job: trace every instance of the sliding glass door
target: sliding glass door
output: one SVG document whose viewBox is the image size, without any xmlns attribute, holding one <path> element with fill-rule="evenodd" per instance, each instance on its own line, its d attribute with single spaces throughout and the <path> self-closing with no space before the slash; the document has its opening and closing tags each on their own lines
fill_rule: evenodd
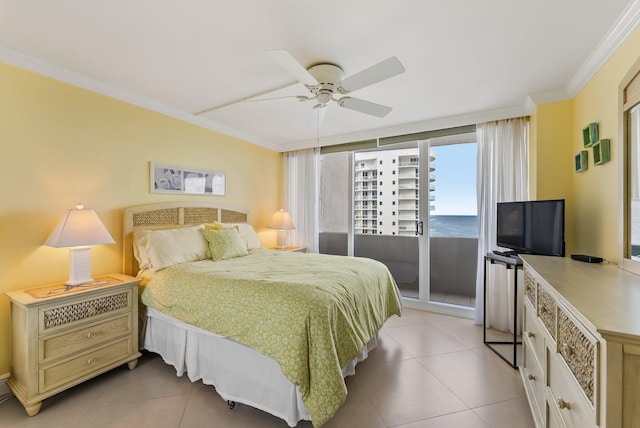
<svg viewBox="0 0 640 428">
<path fill-rule="evenodd" d="M 477 218 L 475 214 L 475 142 L 474 133 L 464 136 L 446 137 L 381 146 L 366 150 L 323 154 L 321 158 L 321 212 L 320 253 L 367 257 L 378 260 L 388 267 L 399 287 L 405 306 L 461 315 L 472 313 L 475 300 L 475 279 L 477 252 Z"/>
<path fill-rule="evenodd" d="M 420 241 L 425 223 L 422 218 L 420 183 L 420 156 L 418 144 L 414 142 L 390 149 L 359 152 L 354 153 L 353 219 L 354 227 L 353 243 L 354 255 L 378 260 L 388 267 L 397 283 L 403 296 L 416 299 L 420 298 Z"/>
</svg>

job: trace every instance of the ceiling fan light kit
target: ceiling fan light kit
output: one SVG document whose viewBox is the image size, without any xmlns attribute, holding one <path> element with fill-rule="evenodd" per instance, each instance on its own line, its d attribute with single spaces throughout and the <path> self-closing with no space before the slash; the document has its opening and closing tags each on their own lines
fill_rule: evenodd
<svg viewBox="0 0 640 428">
<path fill-rule="evenodd" d="M 305 85 L 310 92 L 312 96 L 294 96 L 300 101 L 316 100 L 317 104 L 312 108 L 309 120 L 309 127 L 317 128 L 321 126 L 325 111 L 329 104 L 335 101 L 338 106 L 381 118 L 386 116 L 393 108 L 352 97 L 345 97 L 337 98 L 338 94 L 343 95 L 393 77 L 404 72 L 405 68 L 396 57 L 391 57 L 345 79 L 343 70 L 335 64 L 323 63 L 312 66 L 306 69 L 285 50 L 272 50 L 267 52 L 272 58 L 278 64 L 297 80 Z"/>
</svg>

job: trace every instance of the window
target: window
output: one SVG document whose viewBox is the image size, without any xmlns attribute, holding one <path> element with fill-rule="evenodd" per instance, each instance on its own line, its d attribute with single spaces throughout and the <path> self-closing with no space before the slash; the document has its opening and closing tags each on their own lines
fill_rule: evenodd
<svg viewBox="0 0 640 428">
<path fill-rule="evenodd" d="M 382 159 L 381 161 L 380 159 L 379 164 L 382 165 L 383 163 Z"/>
<path fill-rule="evenodd" d="M 392 174 L 395 175 L 396 173 L 395 169 L 394 171 L 393 169 Z"/>
<path fill-rule="evenodd" d="M 392 215 L 395 216 L 396 214 L 395 210 L 394 212 L 393 210 Z"/>
</svg>

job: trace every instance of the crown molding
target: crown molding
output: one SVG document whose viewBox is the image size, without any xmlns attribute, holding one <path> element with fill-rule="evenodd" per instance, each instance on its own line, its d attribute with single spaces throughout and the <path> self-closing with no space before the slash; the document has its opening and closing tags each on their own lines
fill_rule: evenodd
<svg viewBox="0 0 640 428">
<path fill-rule="evenodd" d="M 633 0 L 626 8 L 609 31 L 592 52 L 580 68 L 568 83 L 566 87 L 566 91 L 572 98 L 592 79 L 595 74 L 606 62 L 612 55 L 640 24 L 640 0 Z"/>
<path fill-rule="evenodd" d="M 253 135 L 222 125 L 218 123 L 169 106 L 151 98 L 142 96 L 85 76 L 81 74 L 46 62 L 4 47 L 0 46 L 0 61 L 32 72 L 125 102 L 155 112 L 213 131 L 217 132 L 276 151 L 280 151 L 275 145 L 260 139 Z"/>
<path fill-rule="evenodd" d="M 536 105 L 567 100 L 573 98 L 573 95 L 569 94 L 565 88 L 559 88 L 550 90 L 533 93 L 528 95 L 525 105 L 529 112 L 532 113 Z"/>
</svg>

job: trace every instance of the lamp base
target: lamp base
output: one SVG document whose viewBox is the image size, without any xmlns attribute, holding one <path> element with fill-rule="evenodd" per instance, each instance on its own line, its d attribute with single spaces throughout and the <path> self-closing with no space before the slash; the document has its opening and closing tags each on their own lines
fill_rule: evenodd
<svg viewBox="0 0 640 428">
<path fill-rule="evenodd" d="M 285 230 L 278 230 L 277 233 L 277 243 L 276 248 L 279 249 L 285 249 L 288 247 L 287 242 L 287 231 Z"/>
<path fill-rule="evenodd" d="M 69 249 L 69 278 L 65 285 L 72 286 L 76 286 L 95 281 L 91 276 L 91 247 L 78 247 Z"/>
</svg>

